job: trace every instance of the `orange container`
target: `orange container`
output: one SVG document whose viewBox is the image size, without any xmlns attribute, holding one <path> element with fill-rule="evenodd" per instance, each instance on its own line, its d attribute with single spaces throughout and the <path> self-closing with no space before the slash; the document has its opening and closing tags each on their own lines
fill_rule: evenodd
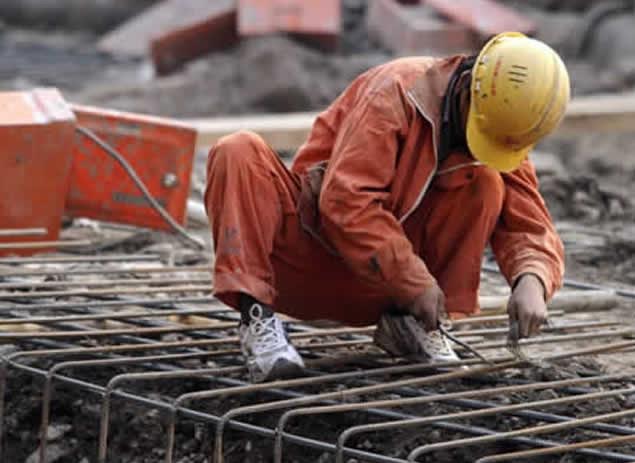
<svg viewBox="0 0 635 463">
<path fill-rule="evenodd" d="M 196 130 L 186 125 L 172 120 L 97 108 L 72 105 L 78 125 L 89 129 L 119 152 L 134 169 L 152 195 L 178 223 L 185 224 L 186 211 L 196 139 Z M 90 139 L 78 133 L 73 148 L 73 162 L 69 193 L 66 202 L 66 213 L 72 217 L 84 217 L 157 229 L 171 230 L 169 226 L 150 205 L 139 189 L 121 165 Z"/>
<path fill-rule="evenodd" d="M 38 89 L 28 92 L 0 92 L 0 229 L 16 229 L 43 228 L 47 233 L 42 236 L 0 237 L 0 243 L 39 241 L 53 241 L 58 239 L 68 186 L 72 155 L 70 148 L 74 139 L 74 115 L 58 91 L 54 89 Z M 0 255 L 13 254 L 24 255 L 51 249 L 31 250 L 1 250 Z"/>
</svg>

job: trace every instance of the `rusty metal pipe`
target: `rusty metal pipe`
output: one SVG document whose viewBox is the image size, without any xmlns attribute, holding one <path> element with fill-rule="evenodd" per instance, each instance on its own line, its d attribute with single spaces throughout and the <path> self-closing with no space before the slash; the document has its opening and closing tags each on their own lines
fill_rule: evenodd
<svg viewBox="0 0 635 463">
<path fill-rule="evenodd" d="M 510 405 L 501 406 L 480 410 L 475 410 L 445 414 L 405 420 L 356 426 L 349 428 L 339 436 L 337 446 L 336 463 L 343 463 L 343 454 L 342 450 L 347 440 L 360 433 L 382 431 L 425 425 L 440 420 L 450 420 L 479 417 L 491 415 L 508 413 L 513 411 L 544 407 L 554 405 L 575 403 L 581 401 L 612 397 L 623 395 L 635 394 L 635 387 L 630 387 L 607 391 L 596 392 L 585 394 L 530 402 L 526 402 Z M 576 422 L 579 420 L 572 419 L 566 423 Z M 427 452 L 422 449 L 417 455 Z M 445 442 L 438 445 L 446 445 L 451 443 Z M 560 425 L 565 423 L 558 423 L 552 426 Z M 635 415 L 635 410 L 631 410 L 633 415 Z"/>
<path fill-rule="evenodd" d="M 457 327 L 463 325 L 467 325 L 487 323 L 495 323 L 502 322 L 507 323 L 509 320 L 509 316 L 505 314 L 506 315 L 484 315 L 472 317 L 468 317 L 452 321 L 452 327 Z M 549 315 L 550 319 L 556 317 L 562 316 L 565 312 L 561 310 L 549 310 Z"/>
<path fill-rule="evenodd" d="M 53 241 L 31 242 L 0 243 L 0 250 L 19 250 L 36 249 L 59 248 L 66 248 L 88 246 L 93 243 L 89 240 L 70 240 L 66 241 Z"/>
<path fill-rule="evenodd" d="M 163 310 L 159 312 L 141 312 L 137 311 L 133 312 L 113 312 L 101 314 L 89 315 L 77 315 L 38 317 L 10 318 L 0 318 L 0 326 L 7 325 L 17 325 L 26 323 L 33 324 L 54 324 L 63 322 L 78 321 L 118 320 L 140 318 L 154 318 L 172 316 L 207 315 L 223 313 L 233 309 L 225 309 L 220 308 L 216 309 L 191 309 Z"/>
<path fill-rule="evenodd" d="M 10 277 L 33 276 L 43 276 L 62 275 L 66 276 L 89 275 L 126 274 L 152 274 L 156 273 L 160 274 L 169 273 L 204 272 L 208 273 L 211 272 L 211 266 L 206 265 L 204 266 L 167 266 L 149 267 L 127 268 L 117 268 L 113 269 L 109 268 L 71 269 L 34 269 L 12 270 L 0 272 L 0 278 Z"/>
<path fill-rule="evenodd" d="M 500 371 L 510 368 L 518 368 L 527 364 L 521 360 L 504 361 L 493 365 L 454 371 L 433 375 L 423 378 L 415 378 L 368 386 L 353 388 L 349 390 L 318 394 L 300 398 L 284 400 L 263 404 L 242 407 L 231 410 L 223 415 L 217 425 L 216 429 L 214 449 L 210 459 L 216 463 L 223 463 L 223 432 L 227 422 L 237 416 L 250 413 L 258 413 L 280 409 L 306 405 L 328 399 L 335 399 L 342 400 L 346 397 L 371 393 L 380 392 L 403 387 L 421 386 L 455 379 L 466 378 L 472 376 Z M 600 346 L 575 350 L 547 356 L 545 360 L 557 360 L 582 355 L 615 351 L 635 346 L 635 341 L 628 341 Z M 448 362 L 446 366 L 452 366 L 455 362 Z"/>
<path fill-rule="evenodd" d="M 94 302 L 63 302 L 42 304 L 24 305 L 8 305 L 0 306 L 0 311 L 8 311 L 17 310 L 21 311 L 56 310 L 107 308 L 138 305 L 146 307 L 159 308 L 167 306 L 171 307 L 177 304 L 217 304 L 218 302 L 214 297 L 208 296 L 200 296 L 196 297 L 191 297 L 131 299 L 114 300 Z"/>
<path fill-rule="evenodd" d="M 107 461 L 107 451 L 109 432 L 109 425 L 112 396 L 116 387 L 125 382 L 137 380 L 171 379 L 215 375 L 241 372 L 245 370 L 245 366 L 239 366 L 235 367 L 226 367 L 191 370 L 182 370 L 170 372 L 131 373 L 118 375 L 114 377 L 108 382 L 101 407 L 100 420 L 100 427 L 98 449 L 98 463 L 104 463 Z M 172 451 L 175 437 L 173 416 L 175 417 L 175 409 L 173 406 L 170 411 L 170 420 L 168 426 L 168 443 L 167 447 Z M 166 456 L 166 461 L 172 461 L 172 454 Z"/>
<path fill-rule="evenodd" d="M 533 338 L 523 339 L 519 342 L 521 346 L 530 345 L 539 345 L 560 342 L 587 340 L 605 338 L 612 338 L 632 335 L 635 331 L 629 328 L 624 328 L 626 329 L 599 331 L 595 332 L 574 334 L 554 336 L 538 336 Z M 474 346 L 479 349 L 486 349 L 503 348 L 507 346 L 507 341 L 487 341 L 489 342 L 475 343 Z"/>
<path fill-rule="evenodd" d="M 171 404 L 120 391 L 114 391 L 113 394 L 119 398 L 160 410 L 167 410 Z M 313 439 L 300 436 L 289 435 L 288 440 L 293 443 L 314 448 L 323 451 L 334 452 L 334 445 Z M 242 422 L 234 421 L 230 423 L 232 428 L 264 437 L 270 438 L 274 437 L 274 430 Z M 403 460 L 377 454 L 350 449 L 350 455 L 356 458 L 379 463 L 401 463 Z M 103 387 L 68 377 L 58 377 L 57 379 L 69 385 L 86 389 L 97 394 L 103 394 Z M 492 433 L 489 430 L 472 426 L 468 427 L 457 424 L 447 423 L 438 423 L 442 428 L 454 431 L 484 434 Z M 211 423 L 218 423 L 218 417 L 194 410 L 186 409 L 181 411 L 185 417 Z M 581 453 L 599 458 L 609 458 L 620 461 L 630 461 L 628 456 L 611 452 L 602 452 L 591 450 L 580 450 Z M 539 439 L 519 438 L 513 440 L 525 445 L 559 445 L 556 443 Z M 22 365 L 15 365 L 21 369 L 40 376 L 45 376 L 45 371 Z M 394 412 L 388 412 L 376 411 L 381 416 L 399 418 L 403 418 L 407 416 Z"/>
<path fill-rule="evenodd" d="M 70 290 L 50 291 L 13 292 L 6 292 L 0 293 L 0 300 L 14 300 L 62 297 L 74 297 L 81 296 L 85 297 L 100 296 L 107 296 L 137 294 L 178 293 L 192 293 L 205 292 L 210 293 L 212 289 L 211 283 L 201 285 L 169 286 L 151 286 L 140 288 L 119 288 L 97 289 Z"/>
<path fill-rule="evenodd" d="M 338 413 L 362 410 L 370 408 L 387 408 L 446 401 L 457 399 L 483 397 L 502 394 L 553 388 L 559 388 L 567 386 L 590 383 L 613 381 L 629 377 L 628 373 L 590 377 L 570 379 L 528 384 L 497 387 L 452 393 L 433 394 L 422 397 L 403 398 L 391 400 L 379 400 L 357 403 L 299 408 L 287 411 L 278 420 L 276 440 L 274 450 L 274 462 L 282 462 L 282 444 L 285 427 L 292 418 L 308 415 Z M 346 440 L 351 436 L 347 435 L 337 447 L 344 447 Z"/>
<path fill-rule="evenodd" d="M 598 290 L 611 291 L 621 296 L 631 298 L 635 298 L 635 289 L 614 288 L 604 285 L 598 285 L 579 281 L 567 278 L 564 278 L 563 283 L 564 287 L 569 287 L 587 290 Z M 500 270 L 497 265 L 493 264 L 482 264 L 482 270 L 492 273 L 500 274 Z"/>
<path fill-rule="evenodd" d="M 592 328 L 599 328 L 614 327 L 624 324 L 617 322 L 601 321 L 603 322 L 581 322 L 548 326 L 543 327 L 541 331 L 543 333 L 551 333 L 572 330 L 576 330 Z M 510 329 L 506 326 L 499 328 L 488 328 L 465 330 L 451 330 L 450 333 L 457 337 L 468 336 L 506 336 Z"/>
<path fill-rule="evenodd" d="M 156 261 L 161 260 L 161 256 L 150 254 L 131 254 L 127 255 L 105 255 L 83 256 L 58 256 L 36 257 L 14 257 L 0 258 L 0 264 L 14 265 L 37 264 L 42 264 L 95 263 L 128 262 L 135 262 Z"/>
<path fill-rule="evenodd" d="M 577 419 L 562 423 L 550 424 L 525 428 L 513 431 L 504 432 L 489 436 L 482 436 L 474 438 L 457 439 L 452 441 L 432 444 L 427 444 L 416 448 L 408 455 L 408 461 L 415 461 L 420 455 L 434 451 L 443 450 L 470 445 L 484 444 L 509 437 L 526 436 L 561 431 L 581 426 L 585 424 L 596 423 L 604 421 L 609 421 L 628 417 L 635 416 L 635 408 L 618 412 L 607 413 L 590 417 Z"/>
<path fill-rule="evenodd" d="M 241 351 L 237 349 L 227 349 L 225 350 L 176 354 L 166 354 L 142 357 L 133 357 L 121 358 L 62 362 L 51 367 L 47 372 L 45 385 L 43 390 L 40 449 L 39 448 L 41 462 L 45 461 L 47 443 L 46 434 L 50 420 L 50 409 L 53 385 L 53 380 L 60 371 L 69 368 L 80 368 L 128 365 L 132 364 L 154 362 L 179 359 L 189 359 L 239 355 Z M 349 346 L 357 341 L 336 341 L 320 344 L 308 344 L 302 347 L 310 349 L 322 349 L 332 347 Z M 165 372 L 154 372 L 146 376 L 139 374 L 127 376 L 123 378 L 137 378 L 146 377 L 150 379 L 178 377 L 183 373 Z M 106 389 L 107 404 L 109 404 L 112 390 L 123 379 L 118 379 Z M 189 370 L 183 376 L 199 376 L 201 370 Z M 102 424 L 108 422 L 109 410 L 109 405 L 105 413 L 102 407 L 102 416 L 106 414 L 106 419 L 102 418 Z M 107 442 L 107 431 L 102 428 L 100 432 L 100 443 L 102 438 Z"/>
<path fill-rule="evenodd" d="M 206 330 L 216 330 L 233 328 L 237 325 L 232 322 L 218 322 L 207 325 L 189 326 L 173 326 L 142 328 L 129 328 L 94 330 L 71 331 L 31 332 L 16 332 L 0 333 L 0 341 L 5 341 L 28 340 L 33 338 L 46 339 L 65 339 L 95 337 L 107 337 L 125 335 L 142 335 L 149 336 L 170 333 Z"/>
<path fill-rule="evenodd" d="M 114 391 L 113 395 L 140 405 L 143 405 L 161 410 L 167 410 L 171 404 L 120 391 Z M 273 430 L 250 424 L 241 422 L 233 422 L 232 427 L 245 432 L 249 432 L 255 435 L 271 438 L 274 434 Z M 292 441 L 299 444 L 309 446 L 324 451 L 333 451 L 334 446 L 318 440 L 298 436 L 290 438 Z M 97 394 L 103 394 L 103 387 L 72 378 L 66 377 L 58 377 L 57 379 L 67 384 L 86 389 Z M 364 452 L 354 452 L 354 455 L 360 458 L 367 458 L 372 461 L 379 463 L 401 463 L 404 461 L 390 457 Z M 181 412 L 188 418 L 201 420 L 210 423 L 214 423 L 218 421 L 218 417 L 205 413 L 189 409 Z M 39 376 L 45 376 L 45 371 L 23 365 L 17 365 L 17 367 L 23 370 Z"/>
<path fill-rule="evenodd" d="M 54 281 L 25 281 L 0 283 L 0 289 L 8 289 L 13 290 L 39 288 L 78 287 L 98 287 L 121 286 L 163 285 L 174 284 L 210 284 L 211 278 L 161 278 L 139 279 L 128 278 L 130 279 L 90 280 L 74 280 L 70 281 L 66 280 Z"/>
<path fill-rule="evenodd" d="M 597 439 L 571 444 L 563 445 L 555 447 L 542 449 L 535 449 L 501 454 L 484 457 L 476 461 L 476 463 L 495 463 L 505 461 L 515 461 L 522 459 L 554 454 L 559 453 L 567 453 L 577 449 L 588 448 L 596 448 L 614 446 L 635 443 L 635 435 L 629 436 L 621 436 L 603 439 Z"/>
<path fill-rule="evenodd" d="M 43 236 L 47 234 L 47 228 L 27 228 L 19 229 L 15 229 L 0 229 L 0 237 L 24 237 L 39 236 Z"/>
</svg>

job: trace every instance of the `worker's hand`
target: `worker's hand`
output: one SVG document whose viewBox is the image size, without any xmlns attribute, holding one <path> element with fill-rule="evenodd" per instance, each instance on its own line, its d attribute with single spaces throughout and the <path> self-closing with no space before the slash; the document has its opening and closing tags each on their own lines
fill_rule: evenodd
<svg viewBox="0 0 635 463">
<path fill-rule="evenodd" d="M 519 334 L 521 338 L 526 338 L 539 333 L 542 326 L 547 318 L 547 306 L 545 300 L 545 293 L 544 288 L 539 278 L 532 274 L 524 274 L 520 279 L 516 285 L 509 300 L 507 309 L 511 323 L 518 322 L 519 328 Z"/>
<path fill-rule="evenodd" d="M 439 318 L 445 314 L 445 297 L 439 286 L 435 284 L 427 289 L 416 298 L 408 308 L 409 313 L 413 315 L 418 320 L 422 322 L 426 331 L 432 331 L 438 329 Z"/>
</svg>

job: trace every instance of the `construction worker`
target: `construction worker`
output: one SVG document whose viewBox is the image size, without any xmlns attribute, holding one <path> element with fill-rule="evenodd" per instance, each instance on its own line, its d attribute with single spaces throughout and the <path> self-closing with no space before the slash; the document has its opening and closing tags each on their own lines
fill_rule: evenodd
<svg viewBox="0 0 635 463">
<path fill-rule="evenodd" d="M 355 326 L 375 324 L 388 313 L 412 314 L 422 327 L 416 350 L 435 362 L 458 359 L 437 325 L 444 312 L 454 319 L 478 313 L 479 268 L 485 247 L 490 244 L 501 270 L 512 288 L 508 309 L 510 319 L 519 324 L 521 338 L 536 334 L 547 317 L 546 302 L 561 284 L 563 273 L 563 248 L 538 189 L 536 173 L 527 155 L 535 144 L 559 124 L 569 99 L 569 75 L 559 56 L 547 45 L 518 33 L 503 33 L 490 40 L 476 57 L 456 56 L 447 58 L 413 57 L 399 59 L 371 69 L 357 78 L 316 120 L 307 141 L 299 150 L 290 171 L 258 134 L 244 131 L 222 138 L 212 149 L 208 158 L 205 200 L 214 240 L 214 295 L 241 313 L 240 340 L 252 381 L 264 381 L 303 368 L 302 358 L 289 342 L 276 311 L 301 319 L 328 319 Z"/>
</svg>

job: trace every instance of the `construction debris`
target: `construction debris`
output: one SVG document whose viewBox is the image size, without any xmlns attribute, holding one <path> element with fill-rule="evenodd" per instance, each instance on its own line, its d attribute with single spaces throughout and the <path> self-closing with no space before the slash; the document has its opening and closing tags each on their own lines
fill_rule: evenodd
<svg viewBox="0 0 635 463">
<path fill-rule="evenodd" d="M 321 49 L 333 51 L 337 47 L 340 28 L 340 0 L 331 0 L 318 2 L 307 2 L 292 0 L 222 0 L 207 3 L 204 10 L 199 0 L 164 0 L 103 37 L 98 46 L 100 50 L 115 54 L 142 57 L 151 55 L 156 72 L 160 75 L 168 74 L 180 68 L 187 62 L 216 50 L 221 50 L 231 46 L 237 42 L 239 35 L 244 37 L 282 32 L 291 33 L 306 41 L 316 43 Z"/>
<path fill-rule="evenodd" d="M 324 50 L 334 51 L 337 47 L 341 26 L 341 0 L 322 0 L 318 2 L 307 2 L 303 0 L 238 0 L 238 31 L 241 36 L 247 37 L 280 32 L 294 34 L 303 40 L 314 44 Z"/>
<path fill-rule="evenodd" d="M 450 19 L 466 26 L 481 35 L 487 37 L 508 31 L 517 31 L 522 33 L 529 34 L 535 30 L 535 26 L 531 21 L 516 13 L 512 10 L 497 2 L 492 0 L 425 0 L 425 4 L 428 5 Z"/>
<path fill-rule="evenodd" d="M 231 46 L 237 42 L 235 0 L 216 0 L 207 4 L 209 8 L 201 13 L 199 1 L 193 2 L 197 5 L 191 9 L 199 13 L 197 17 L 185 22 L 182 15 L 183 8 L 188 6 L 182 1 L 172 1 L 173 8 L 178 10 L 178 15 L 182 21 L 178 27 L 169 28 L 154 37 L 151 42 L 151 54 L 156 72 L 160 75 L 168 74 L 180 68 L 186 63 L 213 51 L 222 50 Z"/>
<path fill-rule="evenodd" d="M 220 0 L 212 2 L 202 2 L 198 0 L 164 0 L 149 8 L 102 37 L 98 44 L 98 48 L 102 51 L 118 55 L 141 57 L 146 57 L 150 53 L 152 41 L 170 32 L 198 24 L 210 17 L 221 17 L 225 15 L 235 13 L 234 0 Z"/>
<path fill-rule="evenodd" d="M 433 9 L 426 4 L 402 5 L 393 0 L 377 0 L 370 3 L 367 19 L 368 31 L 371 37 L 393 52 L 398 55 L 426 54 L 436 56 L 442 56 L 450 54 L 475 52 L 477 46 L 477 41 L 473 33 L 466 27 L 457 23 L 450 23 L 437 17 Z"/>
</svg>

